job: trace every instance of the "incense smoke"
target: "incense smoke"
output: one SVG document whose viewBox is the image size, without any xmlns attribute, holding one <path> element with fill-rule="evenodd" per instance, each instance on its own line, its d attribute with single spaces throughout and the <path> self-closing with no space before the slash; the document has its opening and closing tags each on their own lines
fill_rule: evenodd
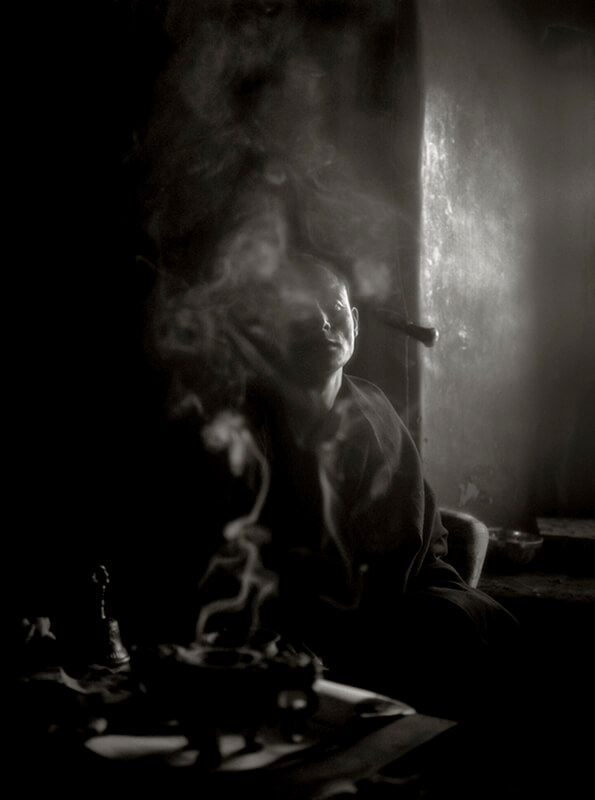
<svg viewBox="0 0 595 800">
<path fill-rule="evenodd" d="M 270 467 L 252 432 L 246 402 L 252 384 L 274 383 L 281 393 L 296 395 L 288 362 L 292 325 L 308 314 L 314 298 L 301 270 L 308 258 L 325 262 L 350 279 L 355 301 L 384 302 L 400 294 L 394 278 L 399 212 L 391 195 L 363 170 L 343 142 L 334 111 L 338 98 L 357 120 L 364 114 L 349 83 L 349 68 L 360 68 L 366 25 L 391 22 L 392 4 L 342 4 L 334 21 L 325 20 L 323 3 L 221 0 L 201 3 L 173 0 L 139 11 L 137 35 L 159 43 L 155 80 L 128 159 L 139 178 L 138 215 L 145 239 L 146 257 L 154 266 L 155 284 L 150 306 L 150 349 L 170 375 L 169 405 L 172 416 L 196 415 L 207 450 L 226 454 L 230 477 L 257 474 L 253 506 L 246 516 L 230 519 L 221 532 L 221 545 L 202 580 L 224 569 L 237 576 L 237 594 L 208 603 L 197 621 L 197 640 L 215 614 L 251 606 L 255 621 L 262 602 L 276 591 L 276 578 L 261 565 L 260 547 L 274 532 L 264 530 L 260 518 L 270 484 Z M 317 455 L 327 534 L 340 545 L 333 481 L 333 446 L 320 444 Z M 345 60 L 346 70 L 338 70 L 329 62 L 329 43 Z"/>
</svg>

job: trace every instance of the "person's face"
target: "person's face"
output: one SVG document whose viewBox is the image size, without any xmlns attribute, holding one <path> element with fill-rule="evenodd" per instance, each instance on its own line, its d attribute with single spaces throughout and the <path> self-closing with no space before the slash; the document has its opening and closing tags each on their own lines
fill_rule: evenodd
<svg viewBox="0 0 595 800">
<path fill-rule="evenodd" d="M 296 369 L 304 376 L 318 377 L 323 378 L 331 375 L 344 367 L 352 357 L 358 332 L 358 310 L 351 305 L 345 285 L 336 280 L 326 280 L 316 291 L 304 314 L 303 310 L 294 326 L 292 341 L 293 359 Z"/>
</svg>

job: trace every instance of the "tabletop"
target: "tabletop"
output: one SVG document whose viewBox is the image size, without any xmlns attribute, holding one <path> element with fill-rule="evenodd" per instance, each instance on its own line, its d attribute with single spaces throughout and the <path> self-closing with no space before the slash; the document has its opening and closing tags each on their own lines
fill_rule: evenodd
<svg viewBox="0 0 595 800">
<path fill-rule="evenodd" d="M 22 748 L 28 763 L 34 763 L 50 783 L 61 782 L 78 771 L 92 787 L 127 785 L 140 792 L 143 788 L 184 791 L 200 789 L 201 800 L 251 788 L 260 798 L 284 796 L 285 800 L 321 800 L 341 794 L 355 793 L 358 785 L 375 777 L 386 767 L 456 726 L 454 721 L 425 716 L 401 701 L 320 678 L 313 684 L 318 702 L 301 735 L 290 741 L 279 735 L 277 727 L 260 727 L 256 744 L 248 748 L 239 731 L 219 732 L 222 758 L 217 767 L 201 766 L 200 755 L 181 726 L 171 722 L 171 729 L 143 729 L 144 722 L 136 704 L 121 712 L 129 700 L 131 672 L 129 665 L 118 669 L 92 668 L 88 674 L 76 678 L 54 666 L 21 682 L 21 700 L 29 695 L 39 711 L 39 701 L 47 692 L 50 699 L 35 737 Z"/>
</svg>

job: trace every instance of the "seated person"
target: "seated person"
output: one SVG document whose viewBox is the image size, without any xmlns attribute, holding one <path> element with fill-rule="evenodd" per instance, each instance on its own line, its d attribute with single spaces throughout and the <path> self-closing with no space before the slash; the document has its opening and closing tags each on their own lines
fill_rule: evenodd
<svg viewBox="0 0 595 800">
<path fill-rule="evenodd" d="M 298 306 L 283 318 L 290 331 L 275 381 L 260 377 L 248 391 L 244 411 L 256 449 L 267 464 L 268 486 L 256 523 L 272 534 L 261 550 L 264 567 L 278 577 L 278 591 L 263 604 L 260 622 L 316 654 L 328 670 L 328 677 L 392 694 L 429 713 L 459 718 L 478 709 L 488 670 L 495 670 L 516 637 L 517 624 L 510 614 L 489 596 L 468 586 L 445 560 L 448 540 L 431 490 L 424 480 L 420 459 L 413 440 L 387 398 L 377 386 L 343 373 L 354 352 L 359 320 L 344 278 L 316 263 L 302 270 L 303 291 L 296 294 Z"/>
</svg>

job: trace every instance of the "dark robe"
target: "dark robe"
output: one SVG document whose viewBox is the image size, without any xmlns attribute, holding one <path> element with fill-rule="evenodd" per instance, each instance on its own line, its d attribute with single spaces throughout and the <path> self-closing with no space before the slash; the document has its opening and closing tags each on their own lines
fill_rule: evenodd
<svg viewBox="0 0 595 800">
<path fill-rule="evenodd" d="M 271 465 L 273 481 L 262 521 L 274 534 L 263 554 L 267 564 L 280 575 L 279 597 L 268 607 L 269 623 L 307 644 L 326 664 L 333 676 L 395 694 L 428 711 L 455 716 L 476 705 L 487 676 L 508 654 L 517 634 L 516 620 L 492 598 L 466 584 L 447 560 L 448 540 L 433 493 L 423 477 L 420 457 L 407 429 L 382 391 L 368 381 L 346 376 L 332 411 L 316 426 L 300 431 L 282 414 L 268 414 L 263 446 Z"/>
</svg>

